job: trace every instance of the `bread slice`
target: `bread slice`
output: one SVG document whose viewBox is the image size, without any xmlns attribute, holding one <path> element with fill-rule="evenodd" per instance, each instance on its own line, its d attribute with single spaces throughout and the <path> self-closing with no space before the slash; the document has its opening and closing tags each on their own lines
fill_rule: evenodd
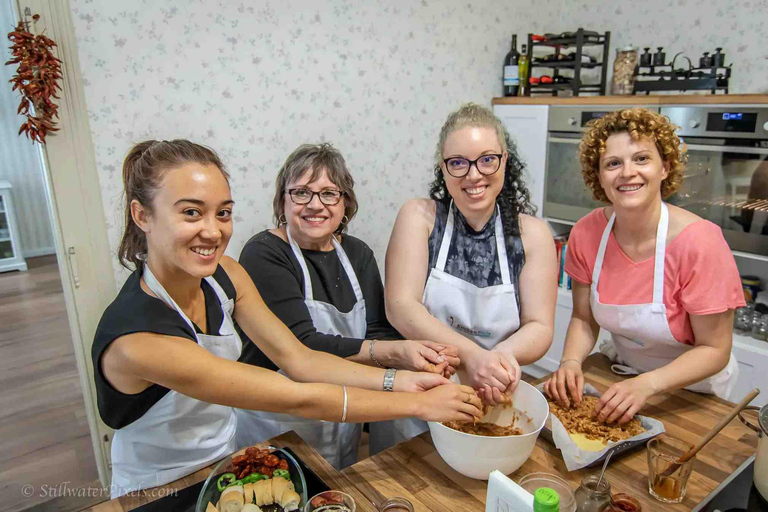
<svg viewBox="0 0 768 512">
<path fill-rule="evenodd" d="M 284 511 L 285 512 L 290 512 L 298 509 L 300 501 L 300 497 L 295 491 L 288 489 L 283 494 L 280 504 Z"/>
<path fill-rule="evenodd" d="M 253 483 L 248 483 L 243 486 L 244 492 L 244 500 L 245 504 L 250 504 L 254 502 Z"/>
<path fill-rule="evenodd" d="M 252 504 L 245 504 L 241 511 L 242 512 L 262 512 L 262 511 L 257 505 L 250 503 Z"/>
<path fill-rule="evenodd" d="M 292 487 L 292 483 L 289 481 L 281 477 L 276 477 L 271 479 L 272 485 L 272 493 L 274 502 L 279 504 L 285 491 L 286 490 Z"/>
<path fill-rule="evenodd" d="M 244 505 L 244 498 L 241 486 L 239 491 L 229 491 L 230 488 L 226 489 L 222 495 L 219 502 L 219 512 L 241 512 Z"/>
<path fill-rule="evenodd" d="M 206 508 L 206 512 L 218 512 L 218 509 L 214 506 L 212 502 L 209 502 Z"/>
</svg>

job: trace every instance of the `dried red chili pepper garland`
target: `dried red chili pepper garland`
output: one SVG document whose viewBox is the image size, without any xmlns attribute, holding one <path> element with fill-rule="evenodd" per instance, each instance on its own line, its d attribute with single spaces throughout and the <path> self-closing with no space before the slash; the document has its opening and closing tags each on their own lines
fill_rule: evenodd
<svg viewBox="0 0 768 512">
<path fill-rule="evenodd" d="M 12 59 L 4 64 L 9 65 L 18 64 L 17 72 L 9 82 L 13 84 L 13 91 L 18 89 L 22 97 L 17 114 L 26 116 L 27 120 L 20 128 L 19 134 L 24 133 L 31 139 L 43 143 L 48 132 L 58 131 L 53 117 L 58 117 L 58 107 L 51 98 L 59 99 L 55 92 L 62 89 L 56 81 L 62 78 L 61 69 L 61 61 L 53 55 L 51 49 L 57 45 L 54 41 L 42 34 L 36 36 L 28 31 L 22 21 L 8 36 L 11 43 Z M 34 115 L 32 115 L 30 106 L 34 107 Z M 40 15 L 35 15 L 32 19 L 37 20 Z"/>
</svg>

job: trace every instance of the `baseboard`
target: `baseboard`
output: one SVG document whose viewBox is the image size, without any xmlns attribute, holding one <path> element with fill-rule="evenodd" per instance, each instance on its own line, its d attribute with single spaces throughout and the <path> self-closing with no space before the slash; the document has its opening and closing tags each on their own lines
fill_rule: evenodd
<svg viewBox="0 0 768 512">
<path fill-rule="evenodd" d="M 52 255 L 56 254 L 55 247 L 51 246 L 47 247 L 43 247 L 34 249 L 22 250 L 24 258 L 30 258 L 48 255 Z"/>
</svg>

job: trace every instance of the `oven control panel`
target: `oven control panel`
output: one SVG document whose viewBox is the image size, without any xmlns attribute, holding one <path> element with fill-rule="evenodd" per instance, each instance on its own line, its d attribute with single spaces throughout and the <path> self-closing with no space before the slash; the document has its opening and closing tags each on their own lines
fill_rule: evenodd
<svg viewBox="0 0 768 512">
<path fill-rule="evenodd" d="M 724 105 L 716 107 L 661 107 L 661 114 L 669 117 L 672 122 L 680 127 L 678 134 L 682 136 L 697 137 L 716 137 L 754 139 L 768 139 L 768 108 L 760 108 Z"/>
</svg>

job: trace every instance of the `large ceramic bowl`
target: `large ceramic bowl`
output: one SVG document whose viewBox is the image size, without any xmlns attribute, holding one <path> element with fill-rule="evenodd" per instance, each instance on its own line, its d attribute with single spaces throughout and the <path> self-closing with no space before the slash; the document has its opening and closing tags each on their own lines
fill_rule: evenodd
<svg viewBox="0 0 768 512">
<path fill-rule="evenodd" d="M 205 512 L 208 502 L 218 503 L 221 493 L 218 489 L 217 482 L 219 476 L 227 472 L 226 470 L 232 462 L 233 457 L 246 453 L 244 449 L 228 456 L 219 462 L 206 480 L 200 493 L 196 506 L 196 512 Z M 266 448 L 271 450 L 274 455 L 283 460 L 287 460 L 290 476 L 295 488 L 295 492 L 300 496 L 301 500 L 298 510 L 303 510 L 304 504 L 308 502 L 307 486 L 303 471 L 294 457 L 284 450 L 270 446 L 266 447 L 262 446 L 257 446 L 260 448 Z"/>
<path fill-rule="evenodd" d="M 521 381 L 511 398 L 514 409 L 521 411 L 531 420 L 520 420 L 514 424 L 522 428 L 524 435 L 493 437 L 468 434 L 450 428 L 438 422 L 428 422 L 433 442 L 439 454 L 448 465 L 458 472 L 471 478 L 487 480 L 492 471 L 497 470 L 507 475 L 517 470 L 529 457 L 535 445 L 536 440 L 548 417 L 549 409 L 546 399 L 541 393 L 528 383 Z M 509 427 L 512 421 L 514 412 L 511 408 L 494 407 L 483 417 L 483 421 Z"/>
</svg>

